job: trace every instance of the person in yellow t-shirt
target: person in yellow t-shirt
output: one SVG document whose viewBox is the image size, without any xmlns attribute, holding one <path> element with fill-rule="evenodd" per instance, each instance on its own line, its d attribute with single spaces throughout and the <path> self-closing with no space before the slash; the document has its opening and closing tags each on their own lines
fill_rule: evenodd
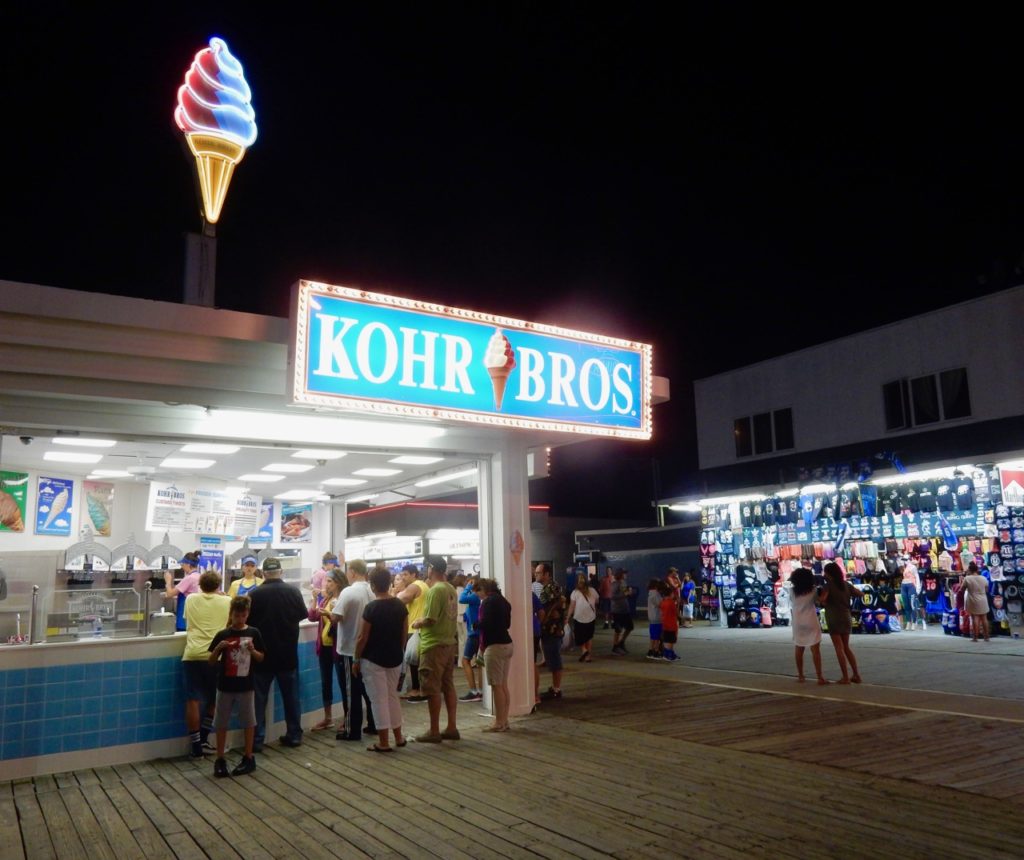
<svg viewBox="0 0 1024 860">
<path fill-rule="evenodd" d="M 342 666 L 336 659 L 335 639 L 336 635 L 336 625 L 331 616 L 338 597 L 347 583 L 344 575 L 338 568 L 332 568 L 321 582 L 321 588 L 313 597 L 308 613 L 309 620 L 319 622 L 319 633 L 315 646 L 320 671 L 322 700 L 324 711 L 324 718 L 312 727 L 313 732 L 330 728 L 333 724 L 333 679 L 337 673 L 339 688 L 344 696 L 345 687 Z"/>
<path fill-rule="evenodd" d="M 185 720 L 190 739 L 190 758 L 202 758 L 205 751 L 214 751 L 208 740 L 213 724 L 214 709 L 216 702 L 216 667 L 209 663 L 209 646 L 215 635 L 227 626 L 231 598 L 219 592 L 222 576 L 214 571 L 207 571 L 199 577 L 199 592 L 188 595 L 184 604 L 184 618 L 186 626 L 185 646 L 182 661 L 185 685 Z M 202 722 L 200 718 L 200 702 L 206 706 Z"/>
<path fill-rule="evenodd" d="M 232 581 L 227 592 L 229 597 L 244 596 L 254 588 L 263 583 L 263 579 L 257 576 L 257 561 L 255 555 L 247 555 L 242 560 L 242 578 Z"/>
<path fill-rule="evenodd" d="M 403 675 L 408 674 L 410 679 L 408 692 L 403 697 L 408 701 L 416 703 L 426 702 L 426 698 L 421 692 L 419 684 L 419 630 L 412 630 L 412 624 L 422 617 L 429 585 L 418 578 L 419 572 L 415 565 L 408 563 L 397 576 L 394 588 L 394 596 L 398 597 L 406 606 L 408 612 L 409 636 L 405 649 Z"/>
</svg>

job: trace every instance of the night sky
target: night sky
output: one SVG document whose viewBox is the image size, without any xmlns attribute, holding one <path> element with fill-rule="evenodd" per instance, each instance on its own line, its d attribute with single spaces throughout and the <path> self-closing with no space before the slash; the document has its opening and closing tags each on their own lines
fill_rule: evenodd
<svg viewBox="0 0 1024 860">
<path fill-rule="evenodd" d="M 885 6 L 791 12 L 733 4 L 668 13 L 662 4 L 523 3 L 509 4 L 347 4 L 336 11 L 293 1 L 255 13 L 256 4 L 177 5 L 38 4 L 0 12 L 6 42 L 1 79 L 4 227 L 0 234 L 0 279 L 173 301 L 181 298 L 183 234 L 201 227 L 191 158 L 172 119 L 176 91 L 195 52 L 219 34 L 242 63 L 254 95 L 259 137 L 236 171 L 218 230 L 218 306 L 284 316 L 290 284 L 305 277 L 648 341 L 655 345 L 655 372 L 672 379 L 673 405 L 656 409 L 653 444 L 590 442 L 555 453 L 556 480 L 539 484 L 536 494 L 567 513 L 629 512 L 650 519 L 652 459 L 659 464 L 663 495 L 681 490 L 696 462 L 691 380 L 1017 283 L 1024 249 L 1024 160 L 1019 21 L 975 12 L 901 19 Z"/>
</svg>

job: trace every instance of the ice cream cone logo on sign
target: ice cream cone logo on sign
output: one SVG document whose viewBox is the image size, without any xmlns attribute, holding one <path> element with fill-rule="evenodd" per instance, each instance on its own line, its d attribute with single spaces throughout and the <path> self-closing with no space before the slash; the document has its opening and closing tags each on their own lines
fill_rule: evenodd
<svg viewBox="0 0 1024 860">
<path fill-rule="evenodd" d="M 174 114 L 177 125 L 185 133 L 187 142 L 195 158 L 206 221 L 214 224 L 219 219 L 233 171 L 257 136 L 254 111 L 251 105 L 251 91 L 244 78 L 242 67 L 222 39 L 212 38 L 208 46 L 197 53 L 178 93 L 178 104 Z"/>
<path fill-rule="evenodd" d="M 516 529 L 510 537 L 509 547 L 514 563 L 517 567 L 520 565 L 523 551 L 525 547 L 524 540 L 520 530 Z"/>
<path fill-rule="evenodd" d="M 489 341 L 483 362 L 491 379 L 494 398 L 495 409 L 500 412 L 509 376 L 516 365 L 515 352 L 508 339 L 500 329 L 496 329 Z"/>
</svg>

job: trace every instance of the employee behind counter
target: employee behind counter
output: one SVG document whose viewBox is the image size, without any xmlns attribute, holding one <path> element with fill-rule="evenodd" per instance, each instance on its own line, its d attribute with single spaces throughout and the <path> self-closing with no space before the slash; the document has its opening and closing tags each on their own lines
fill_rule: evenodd
<svg viewBox="0 0 1024 860">
<path fill-rule="evenodd" d="M 184 615 L 185 602 L 188 595 L 199 591 L 200 563 L 201 552 L 197 550 L 184 554 L 180 561 L 182 573 L 182 579 L 175 585 L 173 572 L 169 570 L 164 573 L 165 587 L 164 596 L 168 598 L 177 597 L 176 610 L 176 631 L 186 631 L 186 625 Z"/>
</svg>

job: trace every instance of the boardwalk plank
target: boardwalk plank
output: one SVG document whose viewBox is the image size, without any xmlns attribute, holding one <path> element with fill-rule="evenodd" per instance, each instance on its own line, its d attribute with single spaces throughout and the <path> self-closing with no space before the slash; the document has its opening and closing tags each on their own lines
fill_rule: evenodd
<svg viewBox="0 0 1024 860">
<path fill-rule="evenodd" d="M 82 843 L 85 854 L 91 860 L 95 858 L 99 860 L 123 860 L 132 855 L 133 839 L 130 845 L 112 847 L 97 819 L 96 814 L 76 783 L 74 788 L 65 788 L 60 791 L 60 796 L 67 811 L 68 818 Z"/>
</svg>

